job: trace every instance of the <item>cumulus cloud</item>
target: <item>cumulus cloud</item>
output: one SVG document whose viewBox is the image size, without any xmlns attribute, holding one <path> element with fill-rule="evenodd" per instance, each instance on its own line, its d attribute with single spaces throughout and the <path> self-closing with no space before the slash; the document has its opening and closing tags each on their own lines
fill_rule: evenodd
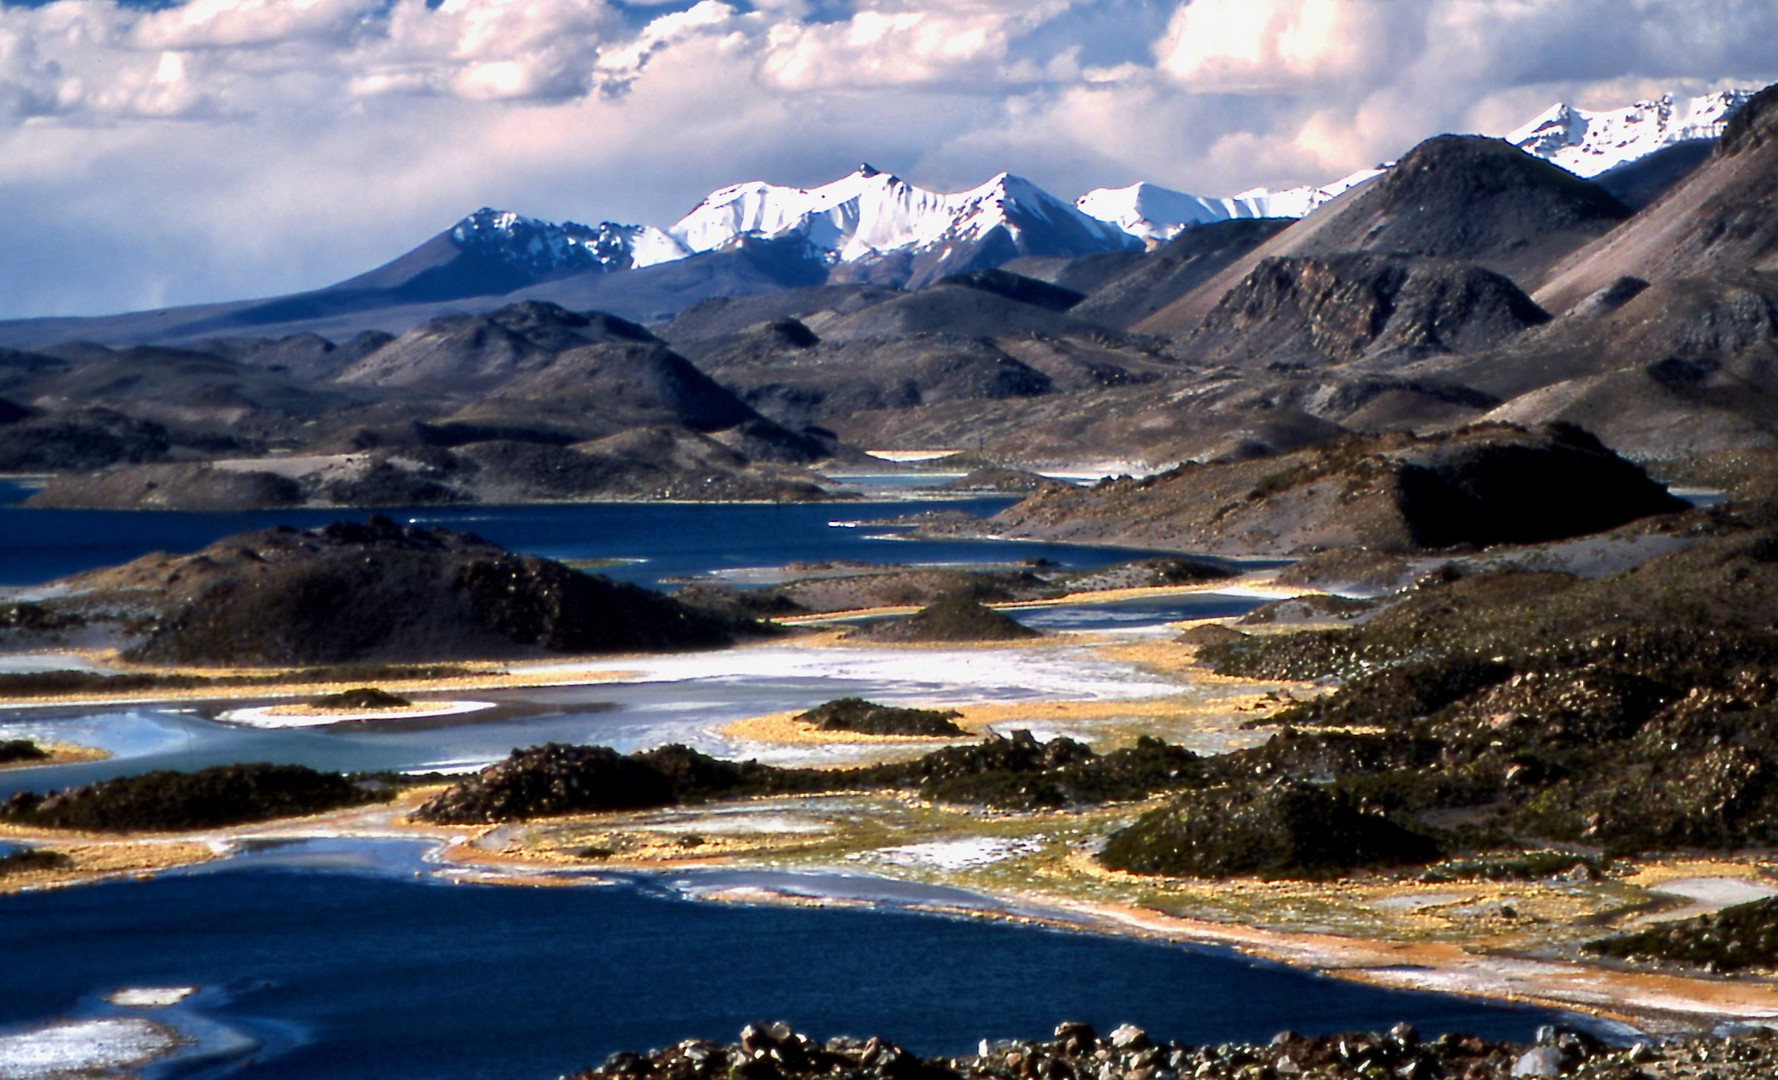
<svg viewBox="0 0 1778 1080">
<path fill-rule="evenodd" d="M 1444 130 L 1504 131 L 1558 98 L 1602 108 L 1666 89 L 1685 92 L 1770 81 L 1778 11 L 1757 0 L 1475 0 L 442 0 L 195 0 L 152 11 L 104 0 L 60 0 L 36 7 L 0 6 L 0 184 L 9 208 L 0 229 L 0 316 L 83 311 L 262 294 L 323 284 L 387 259 L 484 203 L 544 216 L 671 223 L 712 187 L 743 179 L 819 184 L 864 159 L 932 187 L 960 189 L 1009 168 L 1063 193 L 1144 179 L 1208 194 L 1331 179 Z"/>
<path fill-rule="evenodd" d="M 1179 7 L 1156 51 L 1160 69 L 1192 90 L 1256 92 L 1337 88 L 1383 75 L 1409 58 L 1424 43 L 1424 5 L 1393 0 L 1195 0 Z"/>
</svg>

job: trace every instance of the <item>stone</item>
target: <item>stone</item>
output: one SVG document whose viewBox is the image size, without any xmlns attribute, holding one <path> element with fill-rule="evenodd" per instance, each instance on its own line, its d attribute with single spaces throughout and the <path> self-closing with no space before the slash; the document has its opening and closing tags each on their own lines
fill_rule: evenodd
<svg viewBox="0 0 1778 1080">
<path fill-rule="evenodd" d="M 1145 1031 L 1138 1027 L 1126 1023 L 1113 1030 L 1109 1036 L 1109 1041 L 1114 1048 L 1125 1050 L 1133 1050 L 1145 1048 L 1149 1045 L 1149 1040 Z"/>
<path fill-rule="evenodd" d="M 1409 1048 L 1417 1046 L 1420 1040 L 1418 1031 L 1411 1023 L 1401 1022 L 1390 1028 L 1388 1034 L 1391 1040 L 1405 1048 Z"/>
<path fill-rule="evenodd" d="M 1532 1077 L 1545 1078 L 1562 1076 L 1564 1057 L 1560 1049 L 1552 1045 L 1539 1045 L 1526 1052 L 1514 1064 L 1509 1075 L 1513 1077 Z"/>
</svg>

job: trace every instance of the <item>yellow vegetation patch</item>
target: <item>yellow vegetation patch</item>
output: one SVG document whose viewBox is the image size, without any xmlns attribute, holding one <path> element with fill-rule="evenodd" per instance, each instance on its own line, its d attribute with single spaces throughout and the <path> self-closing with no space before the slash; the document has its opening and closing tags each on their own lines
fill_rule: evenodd
<svg viewBox="0 0 1778 1080">
<path fill-rule="evenodd" d="M 38 743 L 39 748 L 47 754 L 47 758 L 0 763 L 0 771 L 105 760 L 111 756 L 108 752 L 97 748 L 65 743 Z"/>
<path fill-rule="evenodd" d="M 135 839 L 104 841 L 72 839 L 44 845 L 43 849 L 67 856 L 72 861 L 65 867 L 16 871 L 0 874 L 0 894 L 13 893 L 29 888 L 57 887 L 124 874 L 148 874 L 161 870 L 204 862 L 218 857 L 218 851 L 209 844 L 191 841 L 166 841 Z"/>
</svg>

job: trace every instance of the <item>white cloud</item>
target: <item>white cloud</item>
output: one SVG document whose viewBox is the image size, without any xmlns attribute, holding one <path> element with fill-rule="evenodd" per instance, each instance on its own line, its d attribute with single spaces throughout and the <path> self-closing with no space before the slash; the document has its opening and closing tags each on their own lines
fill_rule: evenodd
<svg viewBox="0 0 1778 1080">
<path fill-rule="evenodd" d="M 1391 156 L 1439 130 L 1505 130 L 1559 97 L 1601 107 L 1654 91 L 1769 81 L 1778 12 L 1761 0 L 1421 0 L 712 0 L 617 4 L 599 0 L 259 0 L 198 0 L 152 12 L 105 0 L 60 0 L 37 8 L 0 7 L 0 316 L 90 310 L 272 293 L 334 281 L 393 256 L 480 204 L 503 205 L 540 216 L 670 223 L 714 186 L 747 178 L 817 184 L 866 159 L 933 187 L 962 189 L 1005 167 L 1064 193 L 1142 178 L 1210 194 L 1329 178 Z"/>
<path fill-rule="evenodd" d="M 1395 0 L 1195 0 L 1180 6 L 1156 51 L 1160 69 L 1195 91 L 1261 92 L 1339 87 L 1385 75 L 1421 44 L 1425 4 Z"/>
</svg>

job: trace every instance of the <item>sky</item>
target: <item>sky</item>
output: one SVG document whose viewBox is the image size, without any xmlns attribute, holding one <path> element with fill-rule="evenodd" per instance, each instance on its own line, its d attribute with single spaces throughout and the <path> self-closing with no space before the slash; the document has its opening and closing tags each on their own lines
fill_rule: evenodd
<svg viewBox="0 0 1778 1080">
<path fill-rule="evenodd" d="M 1141 180 L 1208 196 L 1327 180 L 1399 155 L 1423 138 L 1446 131 L 1504 134 L 1558 100 L 1603 109 L 1668 92 L 1684 94 L 1778 82 L 1778 3 L 1767 0 L 617 0 L 37 0 L 0 3 L 0 318 L 99 313 L 276 294 L 326 285 L 390 260 L 485 204 L 543 218 L 671 225 L 717 186 L 752 179 L 812 187 L 867 162 L 928 188 L 959 191 L 1011 170 L 1064 197 Z"/>
</svg>

